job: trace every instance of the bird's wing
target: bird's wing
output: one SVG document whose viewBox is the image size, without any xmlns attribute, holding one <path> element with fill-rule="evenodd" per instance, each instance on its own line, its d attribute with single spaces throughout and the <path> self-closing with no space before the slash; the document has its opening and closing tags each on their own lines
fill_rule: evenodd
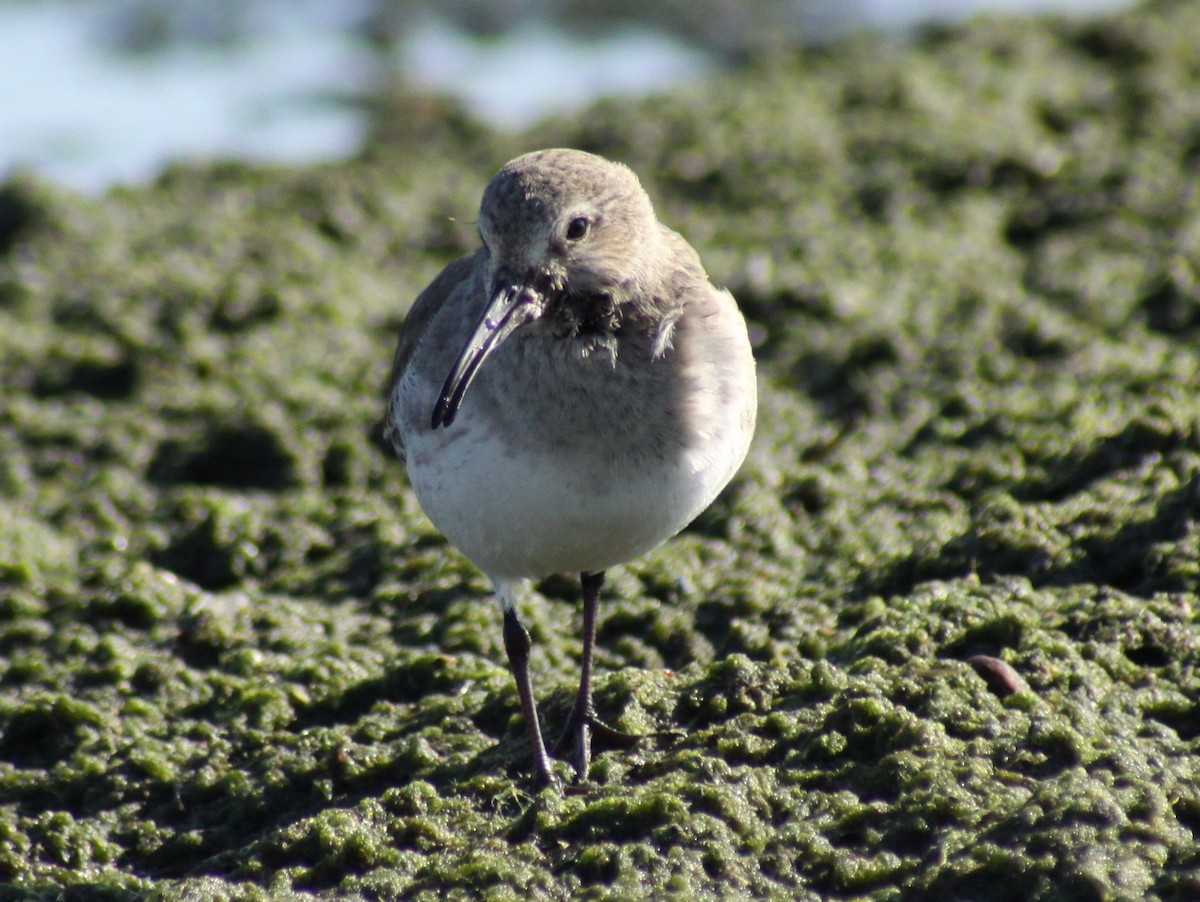
<svg viewBox="0 0 1200 902">
<path fill-rule="evenodd" d="M 389 379 L 387 385 L 389 398 L 402 377 L 434 314 L 459 285 L 470 276 L 476 264 L 476 260 L 484 251 L 480 249 L 456 260 L 447 266 L 418 296 L 406 317 L 400 332 Z"/>
</svg>

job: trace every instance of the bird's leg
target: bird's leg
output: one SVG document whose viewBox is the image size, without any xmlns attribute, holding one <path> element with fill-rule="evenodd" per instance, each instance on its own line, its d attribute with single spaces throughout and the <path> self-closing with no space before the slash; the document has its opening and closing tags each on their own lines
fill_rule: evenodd
<svg viewBox="0 0 1200 902">
<path fill-rule="evenodd" d="M 520 620 L 514 606 L 504 606 L 504 644 L 517 687 L 528 739 L 534 755 L 535 781 L 539 787 L 551 785 L 554 779 L 539 723 L 529 672 L 529 654 L 532 643 L 529 633 Z"/>
<path fill-rule="evenodd" d="M 604 742 L 625 747 L 635 744 L 641 737 L 614 729 L 598 719 L 594 711 L 591 680 L 600 592 L 604 582 L 604 572 L 581 573 L 581 583 L 583 591 L 583 646 L 580 683 L 575 703 L 564 732 L 555 747 L 554 754 L 557 758 L 573 741 L 575 778 L 577 784 L 586 780 L 590 763 L 591 740 L 594 736 Z"/>
</svg>

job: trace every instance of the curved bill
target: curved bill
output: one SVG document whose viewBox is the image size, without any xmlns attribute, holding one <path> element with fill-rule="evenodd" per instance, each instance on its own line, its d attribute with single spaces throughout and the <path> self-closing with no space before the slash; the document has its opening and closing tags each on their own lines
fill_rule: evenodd
<svg viewBox="0 0 1200 902">
<path fill-rule="evenodd" d="M 431 427 L 451 426 L 464 397 L 482 364 L 518 328 L 538 318 L 543 311 L 543 299 L 538 292 L 514 280 L 504 279 L 496 282 L 489 300 L 481 316 L 460 352 L 444 384 L 432 414 Z"/>
</svg>

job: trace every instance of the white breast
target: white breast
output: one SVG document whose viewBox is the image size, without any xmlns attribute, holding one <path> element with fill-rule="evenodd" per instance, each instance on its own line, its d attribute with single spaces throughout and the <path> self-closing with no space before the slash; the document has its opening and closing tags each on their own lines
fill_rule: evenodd
<svg viewBox="0 0 1200 902">
<path fill-rule="evenodd" d="M 474 423 L 458 420 L 451 429 L 422 433 L 408 440 L 407 465 L 412 484 L 428 517 L 472 562 L 494 579 L 541 577 L 552 573 L 601 571 L 644 554 L 681 530 L 711 502 L 732 475 L 745 453 L 744 443 L 730 441 L 686 452 L 678 458 L 652 467 L 621 467 L 620 458 L 601 455 L 552 456 L 509 447 Z"/>
<path fill-rule="evenodd" d="M 750 442 L 756 416 L 754 366 L 743 321 L 731 297 L 713 292 L 703 313 L 683 318 L 675 330 L 675 344 L 653 360 L 645 343 L 637 356 L 567 358 L 565 348 L 504 347 L 485 363 L 451 426 L 430 430 L 430 413 L 451 361 L 421 347 L 392 397 L 391 418 L 401 426 L 408 474 L 421 505 L 435 526 L 485 573 L 496 580 L 542 577 L 553 573 L 601 571 L 640 556 L 674 535 L 710 504 L 740 466 Z"/>
</svg>

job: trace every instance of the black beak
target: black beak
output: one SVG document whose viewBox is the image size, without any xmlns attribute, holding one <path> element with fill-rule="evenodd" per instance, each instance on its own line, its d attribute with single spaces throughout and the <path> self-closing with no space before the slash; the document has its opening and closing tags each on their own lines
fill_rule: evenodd
<svg viewBox="0 0 1200 902">
<path fill-rule="evenodd" d="M 501 276 L 493 284 L 491 296 L 481 316 L 459 354 L 446 380 L 433 410 L 431 427 L 435 429 L 440 425 L 448 427 L 452 424 L 465 395 L 479 369 L 487 358 L 505 342 L 517 329 L 541 316 L 544 308 L 544 298 L 538 291 L 510 277 Z"/>
</svg>

